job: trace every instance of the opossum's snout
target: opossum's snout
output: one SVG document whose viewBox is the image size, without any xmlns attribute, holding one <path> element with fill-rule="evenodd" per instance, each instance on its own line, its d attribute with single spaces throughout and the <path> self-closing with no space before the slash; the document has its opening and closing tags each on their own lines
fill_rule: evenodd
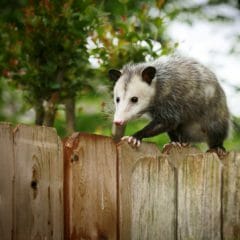
<svg viewBox="0 0 240 240">
<path fill-rule="evenodd" d="M 140 109 L 141 111 L 141 106 L 137 106 L 139 105 L 137 103 L 127 102 L 126 100 L 121 103 L 117 104 L 114 116 L 113 123 L 118 126 L 122 126 L 126 125 L 129 121 L 136 119 L 140 116 L 139 115 L 138 113 Z"/>
<path fill-rule="evenodd" d="M 114 120 L 114 124 L 118 126 L 122 126 L 126 124 L 125 123 L 123 120 Z"/>
<path fill-rule="evenodd" d="M 116 109 L 113 120 L 113 123 L 118 126 L 122 126 L 126 125 L 128 121 L 127 122 L 126 114 L 124 114 L 124 112 L 118 109 Z"/>
<path fill-rule="evenodd" d="M 114 119 L 113 121 L 116 125 L 121 126 L 128 124 L 126 123 L 128 122 L 139 117 L 138 115 L 139 110 L 141 110 L 141 105 L 139 105 L 139 101 L 138 103 L 139 98 L 135 96 L 131 97 L 126 97 L 125 99 L 120 97 L 116 97 L 115 101 L 116 103 L 116 110 L 114 115 Z"/>
</svg>

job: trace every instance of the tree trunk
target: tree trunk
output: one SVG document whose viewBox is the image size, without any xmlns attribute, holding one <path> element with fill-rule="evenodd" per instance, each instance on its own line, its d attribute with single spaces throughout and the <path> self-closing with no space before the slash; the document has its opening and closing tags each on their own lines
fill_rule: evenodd
<svg viewBox="0 0 240 240">
<path fill-rule="evenodd" d="M 51 127 L 53 127 L 57 108 L 57 104 L 59 103 L 60 95 L 59 91 L 61 90 L 60 88 L 60 90 L 53 93 L 52 94 L 49 100 L 47 100 L 45 106 L 44 105 L 45 113 L 44 118 L 43 125 Z M 56 73 L 56 81 L 61 87 L 61 84 L 63 80 L 64 74 L 64 70 L 62 69 L 58 69 L 58 70 Z"/>
<path fill-rule="evenodd" d="M 53 107 L 52 107 L 46 110 L 45 113 L 43 124 L 44 126 L 53 127 L 55 118 L 56 110 L 55 106 Z"/>
<path fill-rule="evenodd" d="M 45 113 L 44 118 L 43 125 L 50 127 L 53 127 L 55 118 L 57 104 L 59 100 L 59 94 L 60 93 L 57 92 L 53 93 L 50 99 L 51 100 L 46 101 L 46 103 L 44 107 L 45 109 Z"/>
<path fill-rule="evenodd" d="M 35 124 L 37 125 L 41 125 L 43 124 L 44 116 L 44 111 L 43 102 L 41 101 L 37 103 L 36 103 L 34 108 L 35 110 L 36 115 L 35 118 Z"/>
<path fill-rule="evenodd" d="M 73 97 L 74 98 L 70 98 L 65 101 L 65 105 L 66 121 L 66 127 L 67 135 L 71 135 L 75 130 L 75 98 Z"/>
</svg>

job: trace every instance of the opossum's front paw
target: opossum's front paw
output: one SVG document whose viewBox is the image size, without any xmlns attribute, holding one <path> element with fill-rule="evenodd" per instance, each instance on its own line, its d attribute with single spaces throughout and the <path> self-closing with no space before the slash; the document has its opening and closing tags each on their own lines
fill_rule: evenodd
<svg viewBox="0 0 240 240">
<path fill-rule="evenodd" d="M 211 153 L 214 152 L 218 155 L 218 156 L 220 159 L 225 158 L 228 154 L 228 153 L 225 149 L 220 147 L 215 147 L 217 148 L 211 148 L 206 151 Z"/>
<path fill-rule="evenodd" d="M 141 143 L 141 140 L 136 138 L 132 136 L 125 136 L 121 138 L 121 140 L 126 141 L 133 147 L 140 147 Z"/>
</svg>

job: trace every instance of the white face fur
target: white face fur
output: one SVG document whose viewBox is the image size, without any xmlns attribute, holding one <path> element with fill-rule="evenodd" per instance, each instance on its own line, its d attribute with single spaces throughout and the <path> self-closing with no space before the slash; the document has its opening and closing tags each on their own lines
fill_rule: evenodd
<svg viewBox="0 0 240 240">
<path fill-rule="evenodd" d="M 114 98 L 115 108 L 114 121 L 115 123 L 126 124 L 128 121 L 139 118 L 143 113 L 144 110 L 148 108 L 152 99 L 155 94 L 155 81 L 152 81 L 150 85 L 147 82 L 143 81 L 141 76 L 135 75 L 131 78 L 130 82 L 127 83 L 127 86 L 125 86 L 125 78 L 124 73 L 118 80 L 115 85 L 114 90 Z"/>
</svg>

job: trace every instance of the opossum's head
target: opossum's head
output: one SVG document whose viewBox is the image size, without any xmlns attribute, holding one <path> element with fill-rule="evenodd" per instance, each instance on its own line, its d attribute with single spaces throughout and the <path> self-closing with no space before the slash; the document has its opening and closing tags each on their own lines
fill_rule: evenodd
<svg viewBox="0 0 240 240">
<path fill-rule="evenodd" d="M 125 125 L 129 121 L 140 117 L 148 111 L 150 105 L 153 98 L 155 94 L 155 81 L 153 81 L 155 77 L 156 71 L 155 67 L 147 67 L 139 73 L 135 71 L 119 71 L 113 69 L 109 71 L 109 75 L 110 79 L 116 82 L 114 88 L 114 97 L 115 109 L 114 120 L 113 120 L 116 125 Z"/>
</svg>

